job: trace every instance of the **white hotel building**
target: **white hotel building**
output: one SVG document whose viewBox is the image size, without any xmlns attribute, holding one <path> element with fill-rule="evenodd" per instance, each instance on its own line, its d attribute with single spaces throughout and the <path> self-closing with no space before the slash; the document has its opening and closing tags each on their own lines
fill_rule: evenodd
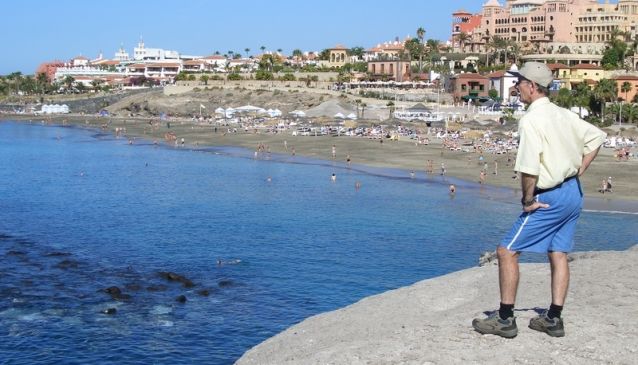
<svg viewBox="0 0 638 365">
<path fill-rule="evenodd" d="M 92 81 L 97 79 L 107 84 L 112 85 L 131 83 L 131 79 L 144 77 L 155 81 L 161 84 L 172 82 L 179 72 L 183 70 L 185 62 L 190 62 L 196 59 L 203 59 L 199 56 L 183 55 L 176 51 L 153 48 L 146 48 L 144 42 L 140 40 L 131 58 L 122 46 L 116 53 L 113 60 L 104 60 L 101 55 L 97 59 L 90 61 L 83 56 L 75 57 L 63 67 L 58 67 L 53 78 L 60 83 L 68 76 L 73 77 L 77 82 L 81 82 L 87 86 L 91 86 Z"/>
</svg>

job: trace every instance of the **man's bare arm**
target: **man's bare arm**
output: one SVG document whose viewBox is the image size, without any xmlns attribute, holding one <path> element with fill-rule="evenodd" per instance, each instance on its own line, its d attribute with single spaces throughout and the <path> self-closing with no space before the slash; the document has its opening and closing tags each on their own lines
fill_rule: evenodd
<svg viewBox="0 0 638 365">
<path fill-rule="evenodd" d="M 527 174 L 525 173 L 521 173 L 521 177 L 522 199 L 523 202 L 527 201 L 531 201 L 534 197 L 534 192 L 538 176 Z"/>
<path fill-rule="evenodd" d="M 598 147 L 598 148 L 591 152 L 583 156 L 582 161 L 581 167 L 579 169 L 578 176 L 582 176 L 585 172 L 593 160 L 594 160 L 598 153 L 600 149 L 600 147 Z"/>
<path fill-rule="evenodd" d="M 547 208 L 550 206 L 548 204 L 537 201 L 533 201 L 535 195 L 534 193 L 538 176 L 521 173 L 521 184 L 523 195 L 522 199 L 523 207 L 524 212 L 531 212 L 537 209 L 542 208 Z M 529 205 L 525 205 L 530 202 L 533 202 Z"/>
</svg>

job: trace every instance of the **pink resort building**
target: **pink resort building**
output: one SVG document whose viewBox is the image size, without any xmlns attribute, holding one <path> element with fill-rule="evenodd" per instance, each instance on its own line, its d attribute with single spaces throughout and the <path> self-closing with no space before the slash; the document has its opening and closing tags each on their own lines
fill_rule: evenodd
<svg viewBox="0 0 638 365">
<path fill-rule="evenodd" d="M 552 60 L 571 66 L 584 63 L 600 64 L 606 41 L 611 39 L 613 30 L 625 32 L 633 39 L 638 33 L 638 0 L 620 0 L 616 3 L 612 3 L 608 0 L 601 4 L 598 0 L 506 0 L 501 3 L 497 0 L 488 0 L 483 4 L 481 12 L 477 14 L 471 14 L 461 10 L 452 14 L 452 41 L 455 49 L 464 52 L 486 52 L 491 46 L 492 40 L 496 37 L 516 43 L 522 51 L 522 61 L 533 60 L 546 62 Z"/>
</svg>

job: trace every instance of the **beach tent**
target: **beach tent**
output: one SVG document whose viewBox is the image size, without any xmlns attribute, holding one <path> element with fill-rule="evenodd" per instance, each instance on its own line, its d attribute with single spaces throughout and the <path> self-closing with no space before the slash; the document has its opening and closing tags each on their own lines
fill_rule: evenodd
<svg viewBox="0 0 638 365">
<path fill-rule="evenodd" d="M 336 113 L 334 116 L 334 118 L 340 119 L 344 119 L 345 117 L 343 113 L 339 112 L 340 113 Z"/>
<path fill-rule="evenodd" d="M 246 106 L 242 106 L 235 109 L 236 112 L 249 113 L 265 113 L 266 111 L 265 109 L 258 107 L 250 105 L 244 105 Z"/>
<path fill-rule="evenodd" d="M 347 115 L 346 118 L 351 120 L 355 120 L 357 119 L 357 115 L 353 114 L 355 113 L 351 113 Z"/>
<path fill-rule="evenodd" d="M 217 108 L 216 108 L 214 112 L 217 114 L 222 114 L 222 115 L 226 113 L 226 110 L 223 108 L 219 107 Z"/>
<path fill-rule="evenodd" d="M 225 110 L 225 117 L 229 118 L 233 116 L 235 114 L 236 110 L 234 108 L 230 107 Z"/>
<path fill-rule="evenodd" d="M 294 110 L 289 113 L 290 114 L 296 117 L 305 117 L 306 115 L 306 113 L 300 110 Z"/>
<path fill-rule="evenodd" d="M 407 111 L 414 113 L 417 112 L 430 112 L 431 110 L 431 109 L 426 107 L 425 105 L 421 103 L 418 103 L 407 109 Z"/>
</svg>

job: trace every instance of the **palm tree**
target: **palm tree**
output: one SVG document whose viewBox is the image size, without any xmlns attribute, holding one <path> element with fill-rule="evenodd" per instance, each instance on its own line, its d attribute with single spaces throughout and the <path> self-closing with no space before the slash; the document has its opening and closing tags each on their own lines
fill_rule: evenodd
<svg viewBox="0 0 638 365">
<path fill-rule="evenodd" d="M 560 106 L 568 109 L 572 107 L 573 106 L 574 100 L 573 96 L 570 90 L 566 88 L 561 88 L 553 99 L 554 99 L 556 104 Z"/>
<path fill-rule="evenodd" d="M 66 76 L 63 81 L 66 86 L 67 89 L 71 89 L 75 81 L 75 79 L 71 76 Z"/>
<path fill-rule="evenodd" d="M 509 42 L 508 40 L 508 45 L 510 53 L 510 55 L 514 58 L 513 63 L 517 63 L 520 53 L 520 49 L 521 51 L 520 45 L 518 42 L 514 42 L 510 40 Z M 507 62 L 507 58 L 505 61 Z"/>
<path fill-rule="evenodd" d="M 495 64 L 505 63 L 507 60 L 507 48 L 509 44 L 509 42 L 510 41 L 495 35 L 492 40 L 494 49 L 494 54 L 497 55 Z M 504 55 L 503 62 L 501 62 L 501 56 L 504 52 Z"/>
<path fill-rule="evenodd" d="M 610 79 L 601 79 L 596 86 L 593 91 L 593 95 L 601 104 L 601 123 L 605 124 L 604 123 L 605 119 L 604 114 L 605 109 L 605 105 L 607 102 L 615 99 L 617 95 L 617 86 L 615 81 Z"/>
<path fill-rule="evenodd" d="M 42 72 L 37 74 L 36 78 L 36 82 L 38 86 L 38 88 L 41 94 L 44 94 L 46 90 L 46 86 L 48 83 L 48 78 L 46 74 Z"/>
<path fill-rule="evenodd" d="M 621 91 L 625 93 L 625 101 L 628 101 L 628 97 L 627 96 L 628 92 L 632 90 L 632 85 L 630 82 L 626 81 L 621 85 Z"/>
<path fill-rule="evenodd" d="M 482 38 L 484 42 L 485 52 L 485 67 L 489 69 L 489 50 L 491 47 L 491 38 L 489 35 L 489 30 L 487 30 L 485 34 L 484 34 Z"/>
<path fill-rule="evenodd" d="M 627 122 L 630 123 L 635 122 L 633 121 L 638 119 L 638 105 L 631 104 L 627 103 L 629 104 L 625 104 L 623 110 L 622 114 Z"/>
<path fill-rule="evenodd" d="M 579 83 L 576 87 L 573 96 L 574 101 L 575 105 L 579 107 L 579 115 L 583 116 L 582 115 L 582 107 L 588 108 L 589 107 L 592 94 L 591 90 L 586 83 Z"/>
<path fill-rule="evenodd" d="M 249 56 L 250 48 L 245 48 L 244 50 L 246 53 L 247 59 Z"/>
<path fill-rule="evenodd" d="M 200 78 L 201 81 L 203 81 L 205 86 L 207 86 L 207 84 L 210 78 L 208 75 L 202 75 Z"/>
<path fill-rule="evenodd" d="M 14 72 L 8 75 L 7 78 L 8 80 L 12 80 L 16 87 L 16 94 L 18 94 L 20 85 L 22 82 L 22 73 L 18 71 L 19 72 Z"/>
<path fill-rule="evenodd" d="M 32 94 L 36 91 L 37 87 L 36 82 L 33 78 L 33 77 L 29 75 L 23 78 L 21 85 L 22 85 L 22 90 L 28 94 Z"/>
<path fill-rule="evenodd" d="M 422 72 L 422 58 L 424 46 L 424 37 L 426 33 L 425 29 L 423 27 L 419 27 L 416 32 L 418 38 L 420 43 L 419 54 L 419 74 L 423 73 Z"/>
<path fill-rule="evenodd" d="M 464 32 L 461 32 L 458 36 L 459 45 L 461 53 L 463 53 L 464 52 L 465 44 L 467 41 L 471 39 L 470 35 Z"/>
<path fill-rule="evenodd" d="M 294 49 L 292 52 L 292 56 L 298 58 L 298 59 L 302 59 L 303 55 L 303 52 L 299 49 Z"/>
<path fill-rule="evenodd" d="M 389 109 L 389 119 L 391 119 L 393 115 L 395 109 L 395 105 L 393 101 L 389 101 L 386 105 Z"/>
<path fill-rule="evenodd" d="M 262 55 L 265 51 L 266 47 L 262 45 L 260 48 L 262 52 Z"/>
<path fill-rule="evenodd" d="M 365 118 L 364 117 L 364 112 L 367 105 L 366 103 L 362 103 L 360 104 L 361 106 L 361 119 Z"/>
<path fill-rule="evenodd" d="M 91 81 L 91 84 L 95 92 L 96 90 L 96 93 L 99 89 L 102 83 L 102 80 L 96 79 L 95 79 Z"/>
<path fill-rule="evenodd" d="M 488 61 L 486 65 L 487 66 L 489 66 L 489 50 L 491 49 L 493 52 L 492 56 L 494 56 L 494 65 L 495 65 L 500 62 L 500 57 L 495 56 L 500 53 L 500 51 L 504 45 L 504 40 L 498 36 L 497 35 L 493 35 L 492 37 L 487 39 L 486 44 L 486 48 L 488 49 L 487 54 Z"/>
<path fill-rule="evenodd" d="M 439 40 L 432 39 L 428 39 L 426 43 L 427 46 L 430 63 L 430 67 L 433 68 L 433 61 L 434 55 L 438 54 L 438 53 L 441 43 Z"/>
</svg>

